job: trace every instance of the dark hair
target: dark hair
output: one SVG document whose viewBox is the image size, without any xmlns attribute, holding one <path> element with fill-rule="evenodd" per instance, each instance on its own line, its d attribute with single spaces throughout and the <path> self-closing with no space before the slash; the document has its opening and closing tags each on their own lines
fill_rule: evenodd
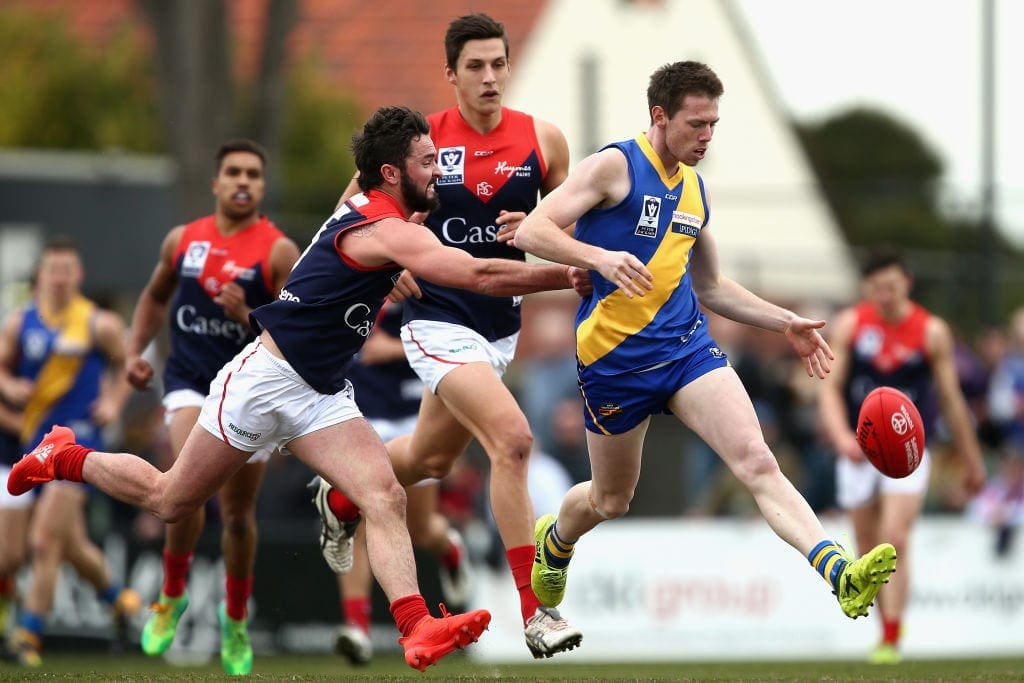
<svg viewBox="0 0 1024 683">
<path fill-rule="evenodd" d="M 471 40 L 483 40 L 495 38 L 501 38 L 504 44 L 506 59 L 509 53 L 509 42 L 503 24 L 482 12 L 458 17 L 449 24 L 445 37 L 445 49 L 447 66 L 454 70 L 465 43 Z"/>
<path fill-rule="evenodd" d="M 353 132 L 351 147 L 358 172 L 358 186 L 364 191 L 379 187 L 384 183 L 380 168 L 386 164 L 404 169 L 413 141 L 423 135 L 428 135 L 430 131 L 426 118 L 419 112 L 403 106 L 394 106 L 379 108 L 363 126 L 362 131 Z"/>
<path fill-rule="evenodd" d="M 860 270 L 861 276 L 865 278 L 877 272 L 893 266 L 897 266 L 905 273 L 909 275 L 910 271 L 902 254 L 898 249 L 890 246 L 880 246 L 873 249 L 866 254 L 862 260 Z"/>
<path fill-rule="evenodd" d="M 686 96 L 695 95 L 716 99 L 722 96 L 725 87 L 712 69 L 705 64 L 693 61 L 683 61 L 664 65 L 651 74 L 647 95 L 649 113 L 655 105 L 662 107 L 669 119 L 680 109 Z"/>
<path fill-rule="evenodd" d="M 251 153 L 259 157 L 265 169 L 267 161 L 267 153 L 264 147 L 258 143 L 249 139 L 240 138 L 227 141 L 219 147 L 214 157 L 215 161 L 214 174 L 219 175 L 224 158 L 229 154 L 237 152 L 246 152 Z"/>
<path fill-rule="evenodd" d="M 68 235 L 59 234 L 48 237 L 43 246 L 40 255 L 52 252 L 57 252 L 70 251 L 80 255 L 80 250 L 76 241 Z"/>
</svg>

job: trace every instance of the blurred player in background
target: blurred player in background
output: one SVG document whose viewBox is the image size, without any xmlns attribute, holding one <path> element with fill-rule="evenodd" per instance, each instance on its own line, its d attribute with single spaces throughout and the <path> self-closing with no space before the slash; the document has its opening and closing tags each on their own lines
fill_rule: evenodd
<svg viewBox="0 0 1024 683">
<path fill-rule="evenodd" d="M 423 385 L 408 363 L 400 336 L 402 305 L 388 302 L 382 309 L 377 322 L 349 370 L 347 377 L 353 386 L 357 405 L 379 436 L 385 441 L 412 433 L 415 426 Z M 407 510 L 408 527 L 413 545 L 434 551 L 438 556 L 442 590 L 446 604 L 454 609 L 465 609 L 471 584 L 470 562 L 461 536 L 437 511 L 439 481 L 431 479 L 407 488 L 408 503 Z M 336 651 L 358 665 L 369 663 L 373 652 L 370 636 L 372 575 L 366 553 L 364 532 L 361 524 L 355 533 L 351 571 L 337 573 L 344 623 L 336 635 Z M 319 496 L 322 480 L 316 477 L 309 487 Z M 423 545 L 437 538 L 446 540 L 440 548 Z M 342 497 L 332 490 L 326 493 L 329 498 Z M 345 504 L 343 500 L 332 501 L 335 507 Z M 431 533 L 432 528 L 439 529 L 440 533 Z"/>
<path fill-rule="evenodd" d="M 583 636 L 554 609 L 542 606 L 529 585 L 534 551 L 532 539 L 533 510 L 528 493 L 527 474 L 533 438 L 527 419 L 501 378 L 515 353 L 520 327 L 520 296 L 495 297 L 418 280 L 408 284 L 415 293 L 406 303 L 402 337 L 409 362 L 426 385 L 414 434 L 389 441 L 387 445 L 399 481 L 406 485 L 446 475 L 475 436 L 490 458 L 490 502 L 518 592 L 526 642 L 534 657 L 546 657 L 578 646 Z M 452 20 L 445 35 L 445 77 L 454 87 L 457 105 L 428 116 L 442 174 L 436 183 L 441 206 L 426 217 L 425 223 L 443 243 L 477 256 L 523 261 L 526 254 L 513 246 L 516 226 L 536 204 L 539 193 L 544 195 L 559 185 L 568 173 L 568 146 L 562 132 L 554 125 L 501 105 L 510 71 L 508 39 L 503 25 L 485 14 L 472 14 Z M 358 191 L 354 180 L 343 197 Z M 445 538 L 440 528 L 436 530 L 439 543 Z"/>
<path fill-rule="evenodd" d="M 906 478 L 894 479 L 883 475 L 868 462 L 857 443 L 855 431 L 861 403 L 869 392 L 879 386 L 892 386 L 907 394 L 921 412 L 927 439 L 935 437 L 939 410 L 952 435 L 955 452 L 963 459 L 963 486 L 968 494 L 978 493 L 985 481 L 984 463 L 972 420 L 961 390 L 954 360 L 954 339 L 948 324 L 910 299 L 912 278 L 900 254 L 885 248 L 871 253 L 862 266 L 862 301 L 838 313 L 829 338 L 837 360 L 820 396 L 820 410 L 826 434 L 838 455 L 836 474 L 838 504 L 850 513 L 858 548 L 869 548 L 884 538 L 895 544 L 902 566 L 878 597 L 883 630 L 881 641 L 871 655 L 872 663 L 898 664 L 900 631 L 910 592 L 909 549 L 911 532 L 922 510 L 931 468 L 931 456 L 927 448 L 918 468 Z"/>
<path fill-rule="evenodd" d="M 256 451 L 282 445 L 355 503 L 364 517 L 371 568 L 390 602 L 408 665 L 421 671 L 448 654 L 477 640 L 491 619 L 487 610 L 431 618 L 418 587 L 414 560 L 406 523 L 406 498 L 382 442 L 357 409 L 345 372 L 372 329 L 381 306 L 405 268 L 432 281 L 501 296 L 572 287 L 572 272 L 565 267 L 533 265 L 506 259 L 480 259 L 442 244 L 429 230 L 407 220 L 415 211 L 430 211 L 438 206 L 434 183 L 441 176 L 427 122 L 422 115 L 402 106 L 380 108 L 352 139 L 361 190 L 324 222 L 294 267 L 278 299 L 253 311 L 249 318 L 262 332 L 218 373 L 196 423 L 173 466 L 165 473 L 133 454 L 101 452 L 74 443 L 74 432 L 58 426 L 12 468 L 6 485 L 17 496 L 44 482 L 56 479 L 85 480 L 121 500 L 141 507 L 168 521 L 177 521 L 207 501 Z"/>
<path fill-rule="evenodd" d="M 27 537 L 32 498 L 11 496 L 6 489 L 6 481 L 11 467 L 22 455 L 20 437 L 22 426 L 21 414 L 0 397 L 0 481 L 3 485 L 0 489 L 0 638 L 5 637 L 14 612 L 16 599 L 15 576 L 27 557 Z"/>
<path fill-rule="evenodd" d="M 262 147 L 248 139 L 227 141 L 216 151 L 212 191 L 215 201 L 214 213 L 172 229 L 164 238 L 158 262 L 135 307 L 128 344 L 129 381 L 138 389 L 146 389 L 153 378 L 153 368 L 141 356 L 167 320 L 172 345 L 163 376 L 165 418 L 175 459 L 196 422 L 213 378 L 224 364 L 255 338 L 248 322 L 251 309 L 275 300 L 299 254 L 296 245 L 259 211 L 266 189 L 266 153 Z M 221 628 L 221 660 L 225 672 L 241 676 L 251 671 L 253 654 L 247 630 L 247 603 L 252 591 L 257 538 L 255 507 L 259 489 L 271 450 L 257 450 L 243 467 L 227 480 L 219 493 L 222 529 L 221 545 L 225 566 L 225 602 L 217 609 Z M 194 551 L 205 524 L 205 506 L 200 506 L 194 513 L 167 525 L 163 555 L 164 577 L 162 589 L 142 633 L 141 646 L 146 655 L 161 655 L 171 646 L 180 617 L 188 605 L 187 582 Z"/>
<path fill-rule="evenodd" d="M 752 494 L 764 518 L 778 536 L 805 555 L 837 595 L 842 610 L 850 617 L 862 616 L 897 562 L 894 547 L 884 543 L 856 561 L 830 540 L 806 501 L 781 471 L 763 436 L 751 399 L 721 349 L 709 335 L 702 307 L 736 321 L 784 334 L 804 363 L 808 375 L 822 377 L 829 371 L 830 349 L 817 331 L 826 323 L 805 318 L 760 298 L 720 272 L 716 243 L 708 226 L 708 202 L 703 182 L 693 168 L 706 156 L 716 124 L 723 85 L 711 68 L 696 62 L 679 62 L 661 67 L 651 76 L 648 89 L 649 129 L 633 139 L 612 143 L 580 163 L 562 186 L 546 197 L 519 227 L 516 242 L 541 258 L 590 269 L 593 293 L 584 297 L 576 316 L 580 390 L 583 397 L 592 480 L 575 485 L 564 498 L 559 514 L 540 517 L 535 528 L 537 551 L 532 579 L 534 590 L 545 605 L 558 605 L 564 596 L 568 568 L 577 540 L 602 522 L 626 514 L 639 478 L 644 439 L 652 414 L 671 412 L 711 446 Z M 643 557 L 657 556 L 657 547 L 645 547 Z M 563 231 L 575 223 L 575 239 Z"/>
<path fill-rule="evenodd" d="M 21 445 L 25 451 L 56 424 L 72 425 L 88 447 L 103 448 L 102 428 L 118 418 L 126 399 L 124 324 L 116 314 L 102 309 L 80 293 L 84 273 L 78 248 L 68 238 L 56 237 L 45 243 L 36 273 L 34 300 L 8 317 L 0 333 L 0 392 L 8 403 L 21 409 Z M 24 666 L 39 667 L 42 636 L 51 609 L 61 562 L 68 561 L 97 590 L 101 599 L 112 607 L 116 619 L 135 613 L 142 607 L 139 595 L 112 580 L 103 553 L 88 537 L 85 514 L 90 487 L 70 482 L 52 482 L 43 487 L 36 501 L 28 527 L 32 577 L 18 621 L 7 642 L 8 649 Z M 3 551 L 15 560 L 23 556 L 23 530 L 29 510 L 12 501 L 4 504 L 14 525 L 10 546 Z"/>
</svg>

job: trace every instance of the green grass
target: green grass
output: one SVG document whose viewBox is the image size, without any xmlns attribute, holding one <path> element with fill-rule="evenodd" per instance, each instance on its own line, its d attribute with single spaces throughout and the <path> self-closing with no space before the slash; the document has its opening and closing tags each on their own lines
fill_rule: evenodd
<svg viewBox="0 0 1024 683">
<path fill-rule="evenodd" d="M 312 681 L 335 680 L 370 681 L 424 680 L 496 681 L 740 681 L 1024 681 L 1024 659 L 934 660 L 910 661 L 896 666 L 879 667 L 857 662 L 795 662 L 570 664 L 553 660 L 530 664 L 502 665 L 480 664 L 456 653 L 422 674 L 412 670 L 397 656 L 377 657 L 369 667 L 353 668 L 337 657 L 320 655 L 304 656 L 289 655 L 257 657 L 251 680 L 262 681 Z M 0 661 L 0 680 L 177 681 L 198 681 L 233 680 L 222 672 L 217 659 L 202 667 L 174 667 L 159 659 L 133 654 L 117 656 L 88 654 L 80 655 L 62 653 L 48 655 L 41 670 L 25 670 Z"/>
</svg>

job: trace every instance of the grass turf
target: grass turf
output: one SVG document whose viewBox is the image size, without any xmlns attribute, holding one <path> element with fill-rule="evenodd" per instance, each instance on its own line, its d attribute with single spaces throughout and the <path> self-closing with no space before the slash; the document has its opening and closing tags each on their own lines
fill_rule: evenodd
<svg viewBox="0 0 1024 683">
<path fill-rule="evenodd" d="M 414 679 L 473 681 L 647 681 L 651 680 L 700 681 L 1024 681 L 1024 659 L 915 660 L 884 667 L 849 661 L 704 663 L 684 662 L 662 663 L 582 664 L 563 663 L 554 660 L 522 665 L 486 664 L 477 663 L 457 653 L 422 674 L 411 669 L 397 656 L 378 657 L 367 667 L 353 668 L 337 656 L 315 655 L 258 656 L 250 678 L 259 681 L 319 681 L 324 680 L 391 681 Z M 0 680 L 179 681 L 237 680 L 223 673 L 215 656 L 208 665 L 197 667 L 174 667 L 160 659 L 134 654 L 114 656 L 109 655 L 56 653 L 45 656 L 43 668 L 28 670 L 0 661 Z"/>
</svg>

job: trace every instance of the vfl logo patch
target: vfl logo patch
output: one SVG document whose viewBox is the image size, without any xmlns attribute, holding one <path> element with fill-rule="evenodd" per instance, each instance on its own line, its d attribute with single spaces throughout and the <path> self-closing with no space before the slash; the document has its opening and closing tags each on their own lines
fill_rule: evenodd
<svg viewBox="0 0 1024 683">
<path fill-rule="evenodd" d="M 694 238 L 699 237 L 703 222 L 701 218 L 695 215 L 679 211 L 673 211 L 671 227 L 671 232 L 688 236 Z"/>
<path fill-rule="evenodd" d="M 623 413 L 623 409 L 619 404 L 609 403 L 605 403 L 598 407 L 597 412 L 603 417 L 609 419 L 614 419 Z"/>
<path fill-rule="evenodd" d="M 442 175 L 436 182 L 437 186 L 446 185 L 456 185 L 464 183 L 465 163 L 465 159 L 466 155 L 464 146 L 446 147 L 438 150 L 438 164 L 441 170 Z"/>
<path fill-rule="evenodd" d="M 207 241 L 192 242 L 185 251 L 182 266 L 182 277 L 197 277 L 201 274 L 210 251 L 211 243 Z"/>
<path fill-rule="evenodd" d="M 634 234 L 638 236 L 654 238 L 657 237 L 657 229 L 660 216 L 661 198 L 648 195 L 644 196 L 642 215 L 639 218 Z"/>
</svg>

